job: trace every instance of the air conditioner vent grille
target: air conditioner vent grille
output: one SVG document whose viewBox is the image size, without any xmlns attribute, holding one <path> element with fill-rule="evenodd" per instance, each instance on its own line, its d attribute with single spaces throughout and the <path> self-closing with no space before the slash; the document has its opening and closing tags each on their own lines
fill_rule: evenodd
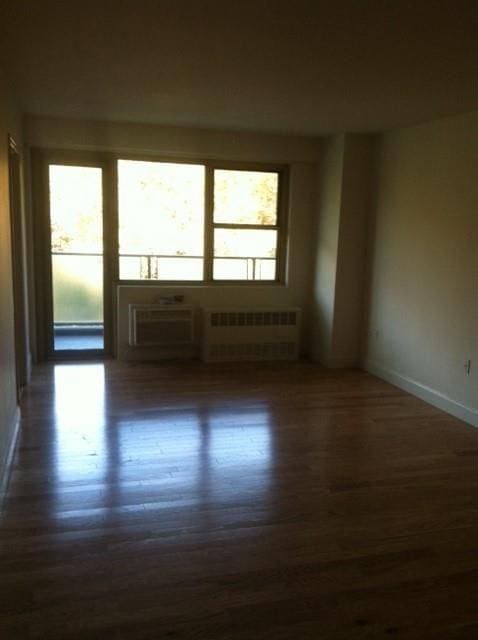
<svg viewBox="0 0 478 640">
<path fill-rule="evenodd" d="M 173 305 L 169 306 L 132 304 L 129 309 L 129 344 L 134 347 L 148 347 L 152 346 L 171 347 L 183 345 L 191 345 L 193 341 L 193 312 L 192 307 L 185 305 Z"/>
</svg>

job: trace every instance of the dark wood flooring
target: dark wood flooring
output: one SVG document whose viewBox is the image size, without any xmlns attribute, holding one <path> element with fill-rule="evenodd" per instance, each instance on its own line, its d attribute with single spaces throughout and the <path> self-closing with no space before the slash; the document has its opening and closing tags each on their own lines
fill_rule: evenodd
<svg viewBox="0 0 478 640">
<path fill-rule="evenodd" d="M 448 640 L 478 639 L 478 431 L 370 375 L 357 371 L 328 371 L 310 363 L 211 365 L 196 363 L 148 365 L 110 363 L 38 366 L 22 401 L 23 423 L 11 480 L 0 522 L 0 638 L 93 639 L 320 640 L 387 638 Z"/>
</svg>

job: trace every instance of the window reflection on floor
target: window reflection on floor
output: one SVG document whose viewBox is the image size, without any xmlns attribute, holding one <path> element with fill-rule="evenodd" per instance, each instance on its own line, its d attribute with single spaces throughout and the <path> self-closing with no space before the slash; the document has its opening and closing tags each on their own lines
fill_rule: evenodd
<svg viewBox="0 0 478 640">
<path fill-rule="evenodd" d="M 187 526 L 196 518 L 195 507 L 215 504 L 214 514 L 207 515 L 208 521 L 221 526 L 221 517 L 230 517 L 220 508 L 241 498 L 252 499 L 258 507 L 267 501 L 270 484 L 272 456 L 271 416 L 267 403 L 244 408 L 244 403 L 218 406 L 208 402 L 195 408 L 175 407 L 172 398 L 161 398 L 159 389 L 157 404 L 145 398 L 146 408 L 139 404 L 136 410 L 125 415 L 118 409 L 105 415 L 105 370 L 102 364 L 78 364 L 55 366 L 56 462 L 57 496 L 54 507 L 57 518 L 75 518 L 75 504 L 84 517 L 105 517 L 109 513 L 126 520 L 142 518 L 147 511 L 150 518 L 156 510 L 160 518 L 166 509 L 173 509 L 181 526 Z"/>
<path fill-rule="evenodd" d="M 199 408 L 193 411 L 177 410 L 158 411 L 156 417 L 143 418 L 135 421 L 123 420 L 118 423 L 119 445 L 120 449 L 118 476 L 119 487 L 139 478 L 145 493 L 144 509 L 161 511 L 175 503 L 177 508 L 183 508 L 182 525 L 195 518 L 194 507 L 210 503 L 217 506 L 236 501 L 242 495 L 253 496 L 257 504 L 266 499 L 270 481 L 272 457 L 271 427 L 268 408 L 264 407 L 250 410 L 228 408 L 224 409 Z M 220 509 L 215 517 L 220 517 Z"/>
<path fill-rule="evenodd" d="M 270 458 L 271 436 L 270 412 L 268 406 L 249 409 L 238 408 L 214 409 L 209 412 L 208 422 L 211 432 L 211 438 L 209 446 L 210 454 L 219 465 L 234 466 L 238 471 L 255 463 L 265 464 L 269 462 Z"/>
<path fill-rule="evenodd" d="M 105 373 L 103 364 L 83 364 L 79 365 L 56 365 L 54 370 L 55 392 L 56 440 L 56 470 L 59 481 L 69 481 L 80 480 L 83 476 L 100 475 L 104 469 L 107 447 L 105 440 Z"/>
</svg>

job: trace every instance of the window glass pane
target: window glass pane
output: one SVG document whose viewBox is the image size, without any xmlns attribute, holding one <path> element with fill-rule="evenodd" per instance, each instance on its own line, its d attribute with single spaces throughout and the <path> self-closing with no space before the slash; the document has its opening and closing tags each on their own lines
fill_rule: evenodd
<svg viewBox="0 0 478 640">
<path fill-rule="evenodd" d="M 222 223 L 266 225 L 277 225 L 277 206 L 279 177 L 278 173 L 269 172 L 232 170 L 214 170 L 214 222 Z"/>
<path fill-rule="evenodd" d="M 70 322 L 75 323 L 80 322 L 103 323 L 103 256 L 75 255 L 52 255 L 54 315 L 55 322 L 65 323 Z"/>
<path fill-rule="evenodd" d="M 197 281 L 203 279 L 203 258 L 197 258 L 180 257 L 174 258 L 159 258 L 152 256 L 122 256 L 120 259 L 120 279 L 125 280 L 192 280 Z"/>
<path fill-rule="evenodd" d="M 119 160 L 118 165 L 119 235 L 119 250 L 121 255 L 133 254 L 138 257 L 152 255 L 168 257 L 181 256 L 203 257 L 204 233 L 204 194 L 205 172 L 204 166 L 200 165 Z"/>
<path fill-rule="evenodd" d="M 254 259 L 214 259 L 213 266 L 213 278 L 216 280 L 245 280 L 252 279 L 252 265 L 248 264 L 248 262 Z"/>
<path fill-rule="evenodd" d="M 139 257 L 128 257 L 120 256 L 119 261 L 119 275 L 120 279 L 127 280 L 132 280 L 145 279 L 145 277 L 142 277 L 142 273 L 147 273 L 147 268 L 142 267 L 142 259 Z"/>
<path fill-rule="evenodd" d="M 71 166 L 49 165 L 49 191 L 52 253 L 102 253 L 103 249 L 102 242 L 102 172 L 101 168 Z"/>
<path fill-rule="evenodd" d="M 213 268 L 213 278 L 216 280 L 275 280 L 276 274 L 276 260 L 272 259 L 250 258 L 215 258 Z"/>
<path fill-rule="evenodd" d="M 277 238 L 277 231 L 273 230 L 247 229 L 215 229 L 214 234 L 214 255 L 217 257 L 236 257 L 275 258 L 276 254 Z"/>
<path fill-rule="evenodd" d="M 276 277 L 276 260 L 263 260 L 256 260 L 256 266 L 255 279 L 262 280 L 274 280 Z"/>
<path fill-rule="evenodd" d="M 98 167 L 91 167 L 60 165 L 49 165 L 49 195 L 51 234 L 51 256 L 53 299 L 53 328 L 54 350 L 83 350 L 104 348 L 103 306 L 102 187 L 102 170 Z"/>
</svg>

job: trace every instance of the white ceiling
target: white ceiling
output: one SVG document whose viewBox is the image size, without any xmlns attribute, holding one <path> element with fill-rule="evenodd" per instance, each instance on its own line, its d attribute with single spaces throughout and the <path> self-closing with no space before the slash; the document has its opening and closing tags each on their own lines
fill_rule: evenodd
<svg viewBox="0 0 478 640">
<path fill-rule="evenodd" d="M 0 0 L 1 60 L 25 112 L 60 116 L 308 134 L 322 134 L 337 131 L 379 131 L 478 108 L 478 0 L 332 0 L 328 3 L 317 0 L 87 0 Z"/>
</svg>

